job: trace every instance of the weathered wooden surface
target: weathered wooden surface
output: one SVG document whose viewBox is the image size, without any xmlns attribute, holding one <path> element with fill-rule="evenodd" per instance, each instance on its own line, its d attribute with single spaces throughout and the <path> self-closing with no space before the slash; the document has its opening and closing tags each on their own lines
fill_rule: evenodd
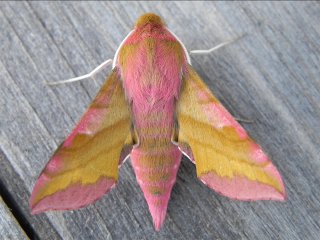
<svg viewBox="0 0 320 240">
<path fill-rule="evenodd" d="M 82 2 L 78 3 L 34 2 L 0 2 L 0 80 L 1 128 L 0 177 L 7 203 L 17 214 L 16 218 L 31 238 L 56 239 L 318 239 L 320 231 L 320 84 L 320 6 L 318 2 L 249 2 L 245 3 L 219 2 Z M 188 49 L 208 48 L 248 32 L 246 37 L 208 56 L 196 56 L 192 58 L 194 66 L 216 95 L 235 117 L 255 120 L 253 124 L 242 124 L 256 141 L 262 145 L 282 174 L 288 194 L 287 202 L 239 202 L 220 196 L 197 181 L 194 167 L 189 161 L 183 161 L 172 195 L 165 224 L 159 233 L 154 231 L 146 203 L 137 184 L 130 163 L 125 163 L 120 172 L 120 182 L 114 190 L 93 205 L 81 210 L 69 212 L 58 212 L 31 216 L 28 207 L 28 199 L 35 180 L 54 150 L 69 132 L 80 117 L 97 91 L 108 71 L 97 76 L 97 84 L 91 80 L 54 87 L 43 85 L 45 80 L 55 81 L 87 73 L 105 59 L 112 58 L 117 46 L 131 29 L 136 18 L 148 10 L 162 15 L 171 30 L 179 36 Z M 0 238 L 4 236 L 0 231 Z"/>
<path fill-rule="evenodd" d="M 16 220 L 14 216 L 13 216 L 1 197 L 0 198 L 0 230 L 1 238 L 6 239 L 13 239 L 11 240 L 18 239 L 28 239 L 28 238 Z"/>
</svg>

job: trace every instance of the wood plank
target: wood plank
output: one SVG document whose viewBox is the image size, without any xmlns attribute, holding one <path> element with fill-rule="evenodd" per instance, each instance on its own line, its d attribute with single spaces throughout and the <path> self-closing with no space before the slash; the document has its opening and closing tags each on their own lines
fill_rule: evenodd
<svg viewBox="0 0 320 240">
<path fill-rule="evenodd" d="M 154 2 L 5 2 L 0 5 L 0 82 L 0 127 L 0 179 L 19 207 L 20 211 L 31 225 L 31 238 L 50 239 L 239 239 L 317 239 L 320 228 L 320 163 L 319 159 L 320 129 L 320 58 L 319 31 L 320 5 L 316 2 Z M 209 55 L 192 57 L 193 66 L 216 95 L 235 117 L 254 120 L 253 124 L 242 124 L 250 134 L 266 151 L 283 176 L 288 194 L 287 202 L 240 202 L 221 197 L 197 180 L 194 165 L 187 161 L 182 162 L 172 194 L 165 223 L 159 234 L 154 231 L 148 209 L 129 162 L 125 162 L 120 171 L 120 182 L 114 190 L 93 205 L 77 211 L 47 213 L 34 216 L 29 214 L 28 199 L 35 180 L 54 150 L 74 126 L 108 74 L 108 68 L 96 76 L 96 83 L 91 80 L 49 88 L 42 82 L 60 80 L 86 73 L 106 59 L 112 58 L 119 44 L 131 29 L 139 14 L 150 11 L 161 15 L 169 27 L 184 43 L 189 50 L 208 48 L 246 33 L 246 37 Z"/>
<path fill-rule="evenodd" d="M 19 224 L 6 205 L 1 197 L 0 198 L 0 239 L 22 239 L 29 239 Z"/>
</svg>

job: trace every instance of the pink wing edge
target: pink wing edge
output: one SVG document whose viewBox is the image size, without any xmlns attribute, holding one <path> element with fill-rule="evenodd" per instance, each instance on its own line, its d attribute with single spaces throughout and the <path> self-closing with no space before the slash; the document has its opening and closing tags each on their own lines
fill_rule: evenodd
<svg viewBox="0 0 320 240">
<path fill-rule="evenodd" d="M 281 189 L 283 189 L 283 193 L 278 191 L 271 186 L 247 179 L 246 177 L 236 176 L 232 178 L 225 177 L 221 177 L 211 172 L 199 177 L 199 180 L 210 188 L 222 195 L 233 199 L 245 201 L 266 200 L 270 200 L 285 201 L 287 197 L 283 181 L 278 171 L 268 158 L 268 165 L 263 170 L 272 176 L 280 183 Z M 193 157 L 192 151 L 189 145 L 184 143 L 179 143 L 179 149 L 191 162 L 195 164 L 195 161 Z M 263 152 L 259 153 L 262 154 L 266 157 L 266 156 Z M 260 150 L 262 149 L 257 145 Z"/>
<path fill-rule="evenodd" d="M 71 185 L 64 189 L 44 198 L 36 204 L 32 205 L 33 200 L 35 197 L 35 193 L 44 185 L 50 180 L 43 172 L 36 183 L 36 184 L 30 199 L 30 206 L 32 214 L 38 214 L 46 211 L 53 210 L 71 210 L 81 208 L 86 206 L 91 203 L 95 202 L 114 187 L 116 182 L 113 179 L 101 178 L 94 184 L 84 185 L 77 183 Z"/>
<path fill-rule="evenodd" d="M 32 204 L 37 194 L 46 184 L 50 182 L 50 177 L 46 175 L 45 171 L 50 170 L 57 160 L 58 156 L 54 156 L 48 164 L 36 182 L 35 186 L 31 195 L 29 204 L 31 209 L 31 214 L 39 214 L 39 213 L 51 210 L 72 210 L 85 207 L 90 204 L 95 202 L 115 187 L 116 181 L 113 179 L 109 179 L 106 177 L 101 177 L 96 183 L 92 184 L 83 185 L 80 183 L 75 183 L 70 185 L 65 189 L 64 189 L 44 198 L 36 204 Z M 120 156 L 119 163 L 119 169 L 129 157 L 131 152 L 132 148 L 131 146 L 125 146 L 122 151 Z"/>
</svg>

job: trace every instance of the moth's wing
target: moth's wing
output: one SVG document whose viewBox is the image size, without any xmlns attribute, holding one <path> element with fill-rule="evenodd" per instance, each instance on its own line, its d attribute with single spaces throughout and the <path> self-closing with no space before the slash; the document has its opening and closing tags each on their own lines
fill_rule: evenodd
<svg viewBox="0 0 320 240">
<path fill-rule="evenodd" d="M 44 169 L 37 181 L 33 190 L 30 200 L 30 205 L 33 215 L 48 210 L 67 210 L 79 208 L 95 201 L 112 188 L 117 181 L 118 177 L 118 166 L 130 153 L 132 144 L 130 140 L 131 134 L 130 129 L 131 125 L 131 121 L 129 108 L 125 98 L 125 94 L 119 77 L 116 71 L 113 71 L 80 121 L 72 132 L 56 151 Z"/>
<path fill-rule="evenodd" d="M 184 76 L 181 90 L 180 97 L 177 103 L 177 119 L 179 126 L 178 140 L 180 150 L 189 158 L 195 162 L 198 178 L 211 188 L 224 195 L 233 198 L 241 200 L 256 200 L 263 199 L 284 200 L 285 196 L 285 190 L 283 182 L 280 175 L 277 170 L 260 147 L 249 137 L 245 131 L 213 95 L 190 65 L 188 67 L 187 72 Z"/>
</svg>

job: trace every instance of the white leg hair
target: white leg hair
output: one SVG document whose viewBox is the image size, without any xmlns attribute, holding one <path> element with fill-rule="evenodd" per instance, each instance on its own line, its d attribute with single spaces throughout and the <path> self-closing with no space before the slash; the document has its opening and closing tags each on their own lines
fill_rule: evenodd
<svg viewBox="0 0 320 240">
<path fill-rule="evenodd" d="M 247 35 L 245 34 L 242 35 L 236 38 L 222 43 L 210 49 L 204 50 L 191 50 L 190 53 L 191 54 L 205 55 L 215 51 L 225 46 L 237 41 Z"/>
<path fill-rule="evenodd" d="M 111 64 L 113 60 L 112 59 L 108 59 L 102 63 L 97 67 L 89 73 L 81 76 L 65 80 L 54 82 L 44 82 L 48 85 L 55 85 L 67 83 L 74 82 L 89 78 L 93 76 L 100 71 L 105 67 Z"/>
</svg>

